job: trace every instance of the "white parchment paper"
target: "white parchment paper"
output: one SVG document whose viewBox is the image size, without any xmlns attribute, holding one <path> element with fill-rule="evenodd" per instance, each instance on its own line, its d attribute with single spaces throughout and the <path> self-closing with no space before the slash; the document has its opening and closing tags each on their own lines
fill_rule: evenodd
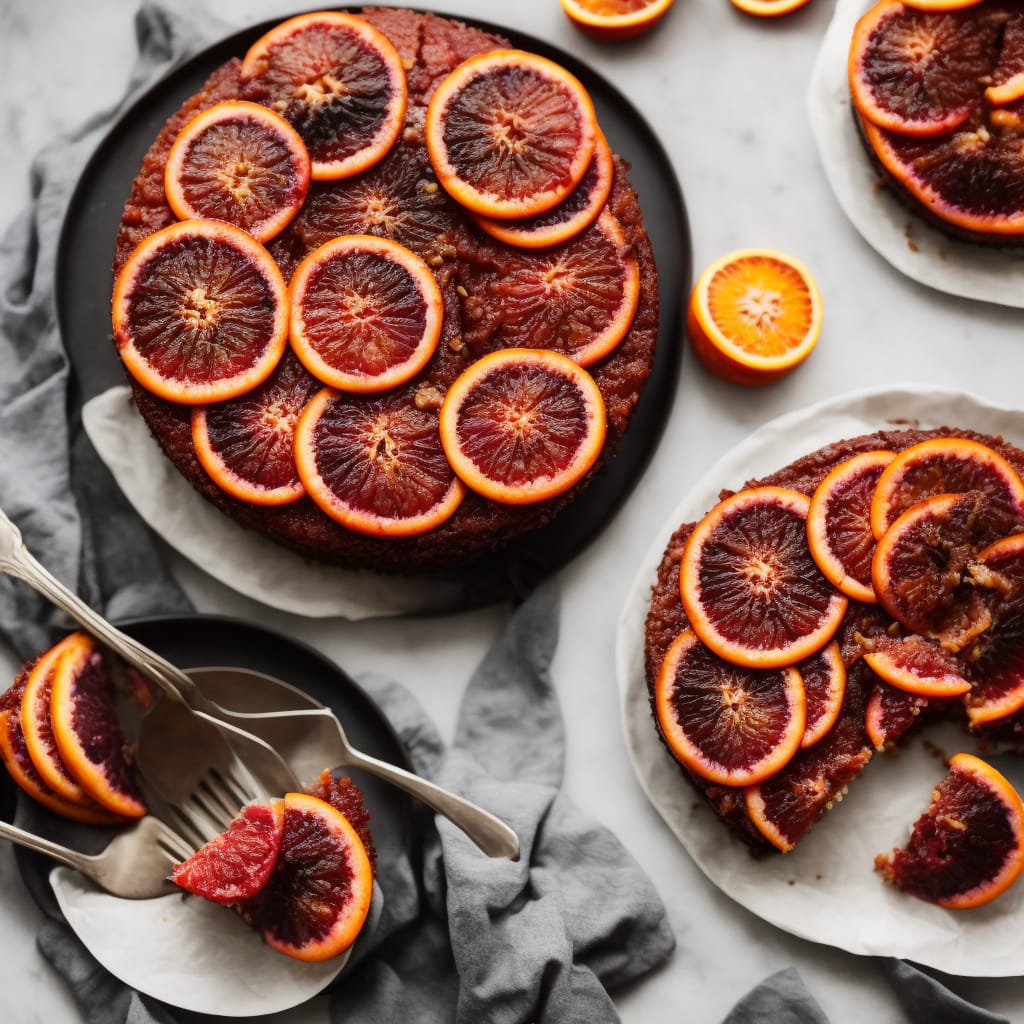
<svg viewBox="0 0 1024 1024">
<path fill-rule="evenodd" d="M 1024 412 L 998 407 L 976 397 L 929 387 L 910 386 L 850 394 L 783 416 L 762 427 L 724 457 L 679 504 L 656 537 L 629 592 L 618 627 L 616 657 L 625 736 L 632 763 L 644 791 L 700 869 L 723 892 L 765 920 L 797 936 L 859 954 L 900 956 L 957 975 L 999 977 L 1024 975 L 1024 879 L 986 907 L 950 912 L 898 892 L 873 871 L 874 856 L 906 842 L 911 825 L 929 803 L 932 789 L 947 771 L 933 750 L 937 747 L 947 754 L 978 749 L 967 733 L 951 725 L 934 726 L 893 756 L 877 754 L 851 786 L 848 796 L 821 820 L 792 853 L 758 861 L 732 836 L 692 789 L 658 737 L 649 707 L 643 662 L 645 619 L 657 568 L 672 532 L 683 522 L 697 520 L 716 503 L 719 491 L 771 472 L 829 442 L 909 422 L 924 428 L 949 425 L 1000 435 L 1024 448 Z M 988 758 L 1024 793 L 1024 768 L 1019 758 Z"/>
<path fill-rule="evenodd" d="M 458 604 L 458 587 L 432 579 L 388 576 L 367 571 L 314 564 L 237 524 L 199 495 L 163 454 L 138 411 L 127 386 L 119 386 L 94 397 L 82 408 L 83 423 L 88 437 L 132 506 L 152 529 L 174 549 L 223 584 L 248 597 L 285 612 L 312 617 L 341 617 L 353 620 L 431 610 Z"/>
<path fill-rule="evenodd" d="M 838 0 L 833 18 L 823 40 L 809 87 L 808 108 L 812 130 L 828 182 L 845 214 L 867 242 L 894 267 L 917 282 L 952 295 L 1024 309 L 1024 254 L 1014 250 L 985 248 L 948 238 L 909 211 L 887 188 L 878 188 L 880 176 L 868 157 L 855 126 L 849 94 L 847 60 L 854 27 L 860 16 L 873 6 L 873 0 Z"/>
</svg>

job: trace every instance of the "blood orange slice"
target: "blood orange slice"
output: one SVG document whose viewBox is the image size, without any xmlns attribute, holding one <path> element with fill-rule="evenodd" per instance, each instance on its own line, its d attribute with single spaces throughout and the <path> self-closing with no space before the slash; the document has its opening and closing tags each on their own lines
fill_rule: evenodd
<svg viewBox="0 0 1024 1024">
<path fill-rule="evenodd" d="M 730 253 L 713 262 L 701 273 L 691 293 L 687 313 L 687 333 L 695 353 L 709 371 L 731 383 L 750 386 L 771 382 L 791 371 L 811 353 L 821 332 L 822 300 L 817 284 L 807 267 L 793 257 L 774 250 L 752 249 Z"/>
<path fill-rule="evenodd" d="M 919 501 L 935 495 L 980 491 L 985 497 L 984 524 L 978 524 L 980 534 L 990 543 L 1013 532 L 1024 520 L 1024 482 L 1007 460 L 986 445 L 968 439 L 951 437 L 928 439 L 901 452 L 885 469 L 879 479 L 871 504 L 871 526 L 876 539 L 880 538 L 896 519 Z"/>
<path fill-rule="evenodd" d="M 846 683 L 846 670 L 838 642 L 833 642 L 813 656 L 799 663 L 797 667 L 803 681 L 806 697 L 806 718 L 805 729 L 800 748 L 810 747 L 823 738 L 836 722 L 842 706 Z"/>
<path fill-rule="evenodd" d="M 988 103 L 995 105 L 1007 104 L 1024 97 L 1024 13 L 1018 10 L 1010 10 L 1003 31 L 999 60 L 991 75 L 992 83 L 985 90 L 985 98 Z"/>
<path fill-rule="evenodd" d="M 775 668 L 794 663 L 813 654 L 832 639 L 847 609 L 847 600 L 820 574 L 807 544 L 806 521 L 809 499 L 800 493 L 777 487 L 763 487 L 741 491 L 721 502 L 697 524 L 686 543 L 680 564 L 680 589 L 684 610 L 695 633 L 718 655 L 735 664 L 756 668 Z"/>
<path fill-rule="evenodd" d="M 436 413 L 419 409 L 406 389 L 375 395 L 345 395 L 326 387 L 313 398 L 301 416 L 296 431 L 296 460 L 299 476 L 309 496 L 329 516 L 350 529 L 369 536 L 397 537 L 423 533 L 436 527 L 452 516 L 465 495 L 465 488 L 448 463 L 441 444 Z"/>
<path fill-rule="evenodd" d="M 563 10 L 577 28 L 586 35 L 604 41 L 620 41 L 633 38 L 649 31 L 662 20 L 674 0 L 560 0 Z"/>
<path fill-rule="evenodd" d="M 370 815 L 365 805 L 360 788 L 347 776 L 333 776 L 329 770 L 324 770 L 314 785 L 309 788 L 309 794 L 325 801 L 342 813 L 352 826 L 364 847 L 372 867 L 376 868 L 376 852 L 369 826 Z"/>
<path fill-rule="evenodd" d="M 191 420 L 192 438 L 196 456 L 210 477 L 227 493 L 250 504 L 276 506 L 298 501 L 305 492 L 298 475 L 294 455 L 295 432 L 299 417 L 307 404 L 322 388 L 321 383 L 309 374 L 293 354 L 286 352 L 271 376 L 262 384 L 247 394 L 220 404 L 193 408 Z"/>
<path fill-rule="evenodd" d="M 876 858 L 876 868 L 888 882 L 921 899 L 951 909 L 964 909 L 988 903 L 1007 889 L 1024 869 L 1024 810 L 1020 798 L 1008 781 L 987 763 L 970 754 L 960 753 L 951 758 L 949 774 L 935 788 L 930 805 L 915 823 L 907 846 Z"/>
<path fill-rule="evenodd" d="M 201 404 L 233 398 L 259 385 L 273 371 L 287 344 L 287 293 L 281 273 L 267 251 L 240 228 L 218 221 L 189 219 L 152 234 L 138 246 L 118 276 L 113 294 L 113 328 L 118 350 L 127 369 L 144 388 L 167 400 L 188 404 Z"/>
<path fill-rule="evenodd" d="M 439 286 L 424 261 L 397 242 L 368 235 L 340 237 L 318 248 L 301 262 L 288 287 L 291 305 L 290 334 L 291 346 L 310 373 L 325 383 L 340 390 L 355 392 L 377 392 L 395 387 L 414 377 L 431 359 L 440 337 L 443 317 L 443 300 Z"/>
<path fill-rule="evenodd" d="M 282 841 L 284 820 L 284 801 L 278 800 L 268 805 L 249 805 L 232 821 L 227 831 L 215 837 L 183 862 L 175 865 L 170 879 L 189 892 L 216 903 L 228 905 L 252 898 L 264 888 L 277 861 Z"/>
<path fill-rule="evenodd" d="M 930 706 L 932 702 L 929 698 L 900 689 L 880 681 L 875 687 L 869 700 L 866 713 L 866 729 L 869 737 L 877 750 L 896 744 L 914 724 L 924 709 Z"/>
<path fill-rule="evenodd" d="M 101 806 L 127 818 L 140 817 L 147 812 L 132 771 L 125 756 L 123 734 L 113 706 L 113 689 L 104 656 L 91 638 L 82 635 L 82 640 L 66 651 L 55 667 L 51 692 L 51 723 L 58 750 L 69 771 L 82 788 Z"/>
<path fill-rule="evenodd" d="M 909 0 L 903 0 L 906 6 L 916 10 L 937 12 L 961 10 L 980 4 L 984 0 Z"/>
<path fill-rule="evenodd" d="M 344 815 L 326 802 L 307 794 L 291 793 L 285 797 L 283 834 L 278 858 L 269 880 L 260 893 L 243 905 L 243 915 L 260 930 L 270 946 L 289 956 L 309 962 L 326 960 L 346 950 L 359 934 L 368 913 L 372 894 L 373 871 L 362 843 Z"/>
<path fill-rule="evenodd" d="M 816 564 L 828 580 L 850 598 L 872 604 L 877 600 L 871 585 L 871 563 L 875 542 L 870 523 L 871 500 L 882 471 L 895 458 L 894 453 L 886 451 L 869 451 L 853 457 L 839 464 L 828 474 L 812 495 L 807 518 L 808 543 Z"/>
<path fill-rule="evenodd" d="M 872 124 L 909 137 L 936 136 L 964 124 L 979 103 L 978 79 L 990 73 L 995 62 L 1000 29 L 994 21 L 956 14 L 916 10 L 896 0 L 883 0 L 864 15 L 855 28 L 849 56 L 850 93 L 857 111 Z"/>
<path fill-rule="evenodd" d="M 756 783 L 778 772 L 795 755 L 805 731 L 806 698 L 800 674 L 795 668 L 766 671 L 743 669 L 722 660 L 700 642 L 693 630 L 685 630 L 671 645 L 660 668 L 655 685 L 655 713 L 662 734 L 671 752 L 682 764 L 701 777 L 730 787 Z"/>
<path fill-rule="evenodd" d="M 864 654 L 864 660 L 880 678 L 896 688 L 926 697 L 952 697 L 961 695 L 971 689 L 971 683 L 962 674 L 961 667 L 956 658 L 937 644 L 917 635 L 910 635 L 902 638 L 880 637 L 874 641 L 874 650 Z"/>
<path fill-rule="evenodd" d="M 897 519 L 878 542 L 872 564 L 873 587 L 882 607 L 908 630 L 939 641 L 947 651 L 959 652 L 992 624 L 992 614 L 972 581 L 975 553 L 981 546 L 979 535 L 983 530 L 985 498 L 978 490 L 962 494 L 938 495 L 921 501 Z"/>
<path fill-rule="evenodd" d="M 805 5 L 810 0 L 731 0 L 734 6 L 748 14 L 760 17 L 775 17 L 789 13 Z"/>
<path fill-rule="evenodd" d="M 626 335 L 632 323 L 639 300 L 639 271 L 637 261 L 629 251 L 618 221 L 606 209 L 588 229 L 562 245 L 539 251 L 517 252 L 502 250 L 493 263 L 468 276 L 464 306 L 469 325 L 465 335 L 469 345 L 551 349 L 569 357 L 582 366 L 590 366 L 611 353 Z"/>
<path fill-rule="evenodd" d="M 525 504 L 554 498 L 579 482 L 595 463 L 603 447 L 606 430 L 605 409 L 601 393 L 588 373 L 567 357 L 551 351 L 532 349 L 508 349 L 487 355 L 467 368 L 449 389 L 441 409 L 439 425 L 441 439 L 447 459 L 465 484 L 491 500 L 512 504 Z"/>
<path fill-rule="evenodd" d="M 390 41 L 370 24 L 350 14 L 325 11 L 297 16 L 281 23 L 254 43 L 243 60 L 242 73 L 247 97 L 271 108 L 292 124 L 304 140 L 312 160 L 312 177 L 316 180 L 333 180 L 359 174 L 386 155 L 403 127 L 407 102 L 407 85 L 402 60 Z"/>
<path fill-rule="evenodd" d="M 965 672 L 974 685 L 965 700 L 968 718 L 972 726 L 980 726 L 1008 716 L 1024 707 L 1024 535 L 1018 534 L 996 542 L 978 554 L 978 561 L 984 571 L 974 573 L 997 596 L 995 624 L 977 644 L 966 661 Z"/>
<path fill-rule="evenodd" d="M 284 229 L 302 206 L 310 183 L 310 159 L 302 139 L 285 120 L 263 106 L 243 101 L 229 101 L 215 105 L 197 115 L 181 131 L 170 149 L 165 168 L 165 189 L 170 206 L 179 219 L 202 218 L 228 221 L 264 243 Z"/>
<path fill-rule="evenodd" d="M 473 216 L 473 221 L 487 234 L 507 244 L 524 248 L 541 248 L 562 243 L 580 233 L 598 217 L 610 194 L 614 178 L 614 162 L 611 150 L 602 133 L 598 132 L 594 152 L 589 167 L 580 182 L 567 198 L 547 212 L 534 217 L 506 220 Z"/>
<path fill-rule="evenodd" d="M 598 128 L 592 101 L 582 84 L 563 67 L 544 57 L 518 50 L 495 50 L 468 59 L 441 82 L 429 102 L 423 134 L 432 166 L 442 186 L 456 201 L 478 215 L 500 218 L 521 218 L 541 214 L 565 200 L 581 181 L 592 159 Z"/>
</svg>

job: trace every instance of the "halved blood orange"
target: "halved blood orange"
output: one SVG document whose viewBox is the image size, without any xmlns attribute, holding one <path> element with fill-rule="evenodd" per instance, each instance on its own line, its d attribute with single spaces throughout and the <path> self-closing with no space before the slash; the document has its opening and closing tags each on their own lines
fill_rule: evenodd
<svg viewBox="0 0 1024 1024">
<path fill-rule="evenodd" d="M 985 90 L 985 98 L 988 103 L 995 105 L 1007 104 L 1024 97 L 1024 12 L 1012 8 L 1009 13 L 1003 30 L 998 62 L 991 76 L 992 82 Z"/>
<path fill-rule="evenodd" d="M 768 383 L 789 372 L 809 355 L 820 335 L 822 319 L 822 300 L 817 284 L 809 270 L 797 259 L 775 250 L 751 249 L 730 253 L 713 262 L 701 274 L 692 290 L 687 311 L 687 332 L 695 353 L 710 372 L 732 383 L 751 386 Z"/>
<path fill-rule="evenodd" d="M 501 220 L 476 216 L 472 218 L 479 228 L 491 236 L 510 245 L 531 249 L 542 248 L 562 243 L 580 233 L 596 219 L 604 207 L 612 188 L 614 177 L 614 162 L 612 152 L 603 135 L 599 130 L 590 165 L 580 182 L 567 198 L 547 212 L 533 217 Z"/>
<path fill-rule="evenodd" d="M 649 31 L 657 25 L 675 0 L 559 0 L 566 14 L 579 30 L 590 37 L 604 41 L 620 41 L 633 38 Z"/>
<path fill-rule="evenodd" d="M 273 109 L 296 128 L 310 152 L 313 180 L 333 180 L 359 174 L 385 156 L 402 130 L 407 104 L 407 83 L 401 57 L 387 37 L 357 16 L 324 10 L 287 19 L 255 42 L 246 54 L 241 67 L 246 97 Z"/>
<path fill-rule="evenodd" d="M 984 571 L 973 574 L 998 598 L 995 608 L 996 620 L 993 626 L 971 651 L 965 663 L 965 672 L 974 685 L 972 691 L 964 698 L 968 719 L 972 726 L 980 726 L 1015 713 L 1024 707 L 1024 534 L 1018 534 L 996 542 L 979 553 L 977 560 Z"/>
<path fill-rule="evenodd" d="M 171 208 L 179 219 L 202 218 L 226 221 L 248 232 L 260 242 L 265 242 L 283 230 L 300 209 L 308 191 L 310 179 L 310 157 L 302 139 L 284 119 L 263 106 L 238 100 L 221 103 L 200 112 L 184 127 L 172 144 L 165 167 L 165 191 Z"/>
<path fill-rule="evenodd" d="M 871 451 L 862 453 L 842 462 L 830 471 L 811 497 L 807 520 L 808 543 L 816 564 L 828 580 L 851 599 L 872 604 L 877 600 L 871 585 L 871 563 L 875 542 L 870 523 L 871 501 L 882 470 L 895 458 L 894 453 L 886 451 Z"/>
<path fill-rule="evenodd" d="M 838 642 L 832 642 L 816 654 L 796 665 L 802 679 L 806 696 L 806 718 L 805 731 L 800 745 L 802 749 L 812 746 L 824 737 L 836 722 L 842 706 L 846 684 L 846 669 Z"/>
<path fill-rule="evenodd" d="M 237 398 L 219 404 L 193 408 L 191 419 L 192 438 L 196 456 L 207 473 L 223 491 L 249 504 L 275 506 L 298 501 L 305 494 L 295 463 L 295 432 L 299 417 L 307 404 L 323 385 L 310 375 L 291 352 L 286 352 L 270 377 L 255 389 Z"/>
<path fill-rule="evenodd" d="M 855 28 L 848 61 L 850 89 L 854 106 L 864 119 L 879 127 L 910 137 L 929 137 L 948 132 L 965 122 L 979 103 L 978 79 L 992 71 L 1001 28 L 991 20 L 949 13 L 916 10 L 897 0 L 882 0 L 862 17 Z"/>
<path fill-rule="evenodd" d="M 433 529 L 452 516 L 464 497 L 465 489 L 447 461 L 439 438 L 437 413 L 419 409 L 407 388 L 375 395 L 345 395 L 326 387 L 309 402 L 296 427 L 296 462 L 299 476 L 310 498 L 332 519 L 361 534 L 383 537 L 409 536 Z"/>
<path fill-rule="evenodd" d="M 581 366 L 591 366 L 612 352 L 629 332 L 639 301 L 639 271 L 636 259 L 628 250 L 619 221 L 606 209 L 588 229 L 561 245 L 540 251 L 500 252 L 500 259 L 468 275 L 464 306 L 468 320 L 465 337 L 471 345 L 548 349 L 565 354 Z"/>
<path fill-rule="evenodd" d="M 672 754 L 698 776 L 724 785 L 739 786 L 756 783 L 780 771 L 798 750 L 805 730 L 806 697 L 799 672 L 794 667 L 765 671 L 745 669 L 725 662 L 700 642 L 693 630 L 684 630 L 669 647 L 655 682 L 655 711 L 659 727 Z"/>
<path fill-rule="evenodd" d="M 141 817 L 147 811 L 124 751 L 124 740 L 113 702 L 113 689 L 103 653 L 91 638 L 78 634 L 83 638 L 63 653 L 54 670 L 50 703 L 51 723 L 58 750 L 70 773 L 86 792 L 101 806 L 127 818 Z"/>
<path fill-rule="evenodd" d="M 873 587 L 882 607 L 909 631 L 937 640 L 948 651 L 959 652 L 992 624 L 992 614 L 971 579 L 976 553 L 981 546 L 979 536 L 984 530 L 986 498 L 979 490 L 960 494 L 940 494 L 919 502 L 897 519 L 878 542 L 872 562 Z"/>
<path fill-rule="evenodd" d="M 948 774 L 933 791 L 931 802 L 913 826 L 908 845 L 876 858 L 875 865 L 886 881 L 921 899 L 954 910 L 984 905 L 1000 895 L 1015 881 L 1024 866 L 1024 808 L 1019 796 L 1007 780 L 989 764 L 972 755 L 961 752 L 952 758 Z"/>
<path fill-rule="evenodd" d="M 233 398 L 261 384 L 272 372 L 287 345 L 287 293 L 282 275 L 268 252 L 245 231 L 220 221 L 188 219 L 150 235 L 134 251 L 117 278 L 113 298 L 113 331 L 118 350 L 127 370 L 146 389 L 167 400 L 187 404 L 201 404 Z"/>
<path fill-rule="evenodd" d="M 448 75 L 435 90 L 427 109 L 424 136 L 430 161 L 442 186 L 456 201 L 478 215 L 500 218 L 521 218 L 541 214 L 565 200 L 581 181 L 591 161 L 598 129 L 592 101 L 583 85 L 563 67 L 545 57 L 519 50 L 495 50 L 470 58 Z"/>
<path fill-rule="evenodd" d="M 526 504 L 554 498 L 579 482 L 593 466 L 602 451 L 606 432 L 604 399 L 590 375 L 568 357 L 545 349 L 511 349 L 491 353 L 470 365 L 449 388 L 441 409 L 439 424 L 441 440 L 448 461 L 465 484 L 491 500 L 512 504 Z"/>
<path fill-rule="evenodd" d="M 417 375 L 432 357 L 440 337 L 444 312 L 441 291 L 426 262 L 409 250 L 388 239 L 367 235 L 342 236 L 309 253 L 295 272 L 289 285 L 291 346 L 311 374 L 332 387 L 349 392 L 375 392 L 393 388 Z"/>
<path fill-rule="evenodd" d="M 50 721 L 52 681 L 57 664 L 67 651 L 89 641 L 82 633 L 75 633 L 64 639 L 42 655 L 26 677 L 20 708 L 20 719 L 26 748 L 37 772 L 47 787 L 63 799 L 83 805 L 98 806 L 70 774 L 59 752 Z"/>
<path fill-rule="evenodd" d="M 257 896 L 242 905 L 242 915 L 261 931 L 269 945 L 288 956 L 310 962 L 323 961 L 341 953 L 354 942 L 368 914 L 372 893 L 373 872 L 365 850 L 351 824 L 340 811 L 316 797 L 291 792 L 285 797 L 283 833 L 278 859 L 268 882 Z"/>
<path fill-rule="evenodd" d="M 759 17 L 775 17 L 789 13 L 805 5 L 810 0 L 731 0 L 733 5 L 744 12 Z"/>
<path fill-rule="evenodd" d="M 1009 534 L 1024 522 L 1024 482 L 1008 461 L 988 446 L 966 438 L 930 438 L 901 452 L 884 470 L 879 479 L 871 504 L 871 527 L 876 539 L 880 538 L 896 519 L 919 501 L 935 495 L 979 491 L 985 496 L 984 522 L 978 524 L 979 535 L 984 534 L 987 544 Z"/>
<path fill-rule="evenodd" d="M 848 602 L 818 571 L 807 544 L 806 519 L 809 500 L 804 494 L 778 487 L 768 486 L 740 491 L 719 503 L 696 525 L 685 545 L 680 566 L 680 591 L 684 609 L 694 631 L 716 654 L 733 663 L 753 668 L 775 668 L 796 663 L 819 650 L 832 639 L 844 616 Z"/>
<path fill-rule="evenodd" d="M 971 689 L 971 682 L 963 677 L 960 664 L 954 656 L 937 644 L 918 635 L 912 634 L 901 638 L 881 636 L 874 640 L 874 649 L 864 654 L 864 660 L 881 679 L 900 690 L 928 697 L 952 697 L 961 695 Z"/>
<path fill-rule="evenodd" d="M 865 723 L 868 736 L 878 751 L 898 742 L 914 724 L 922 711 L 933 703 L 929 698 L 894 687 L 880 680 L 876 685 L 868 702 Z"/>
<path fill-rule="evenodd" d="M 247 805 L 230 824 L 228 830 L 212 839 L 183 862 L 175 865 L 170 877 L 173 882 L 188 891 L 205 899 L 226 905 L 252 898 L 266 886 L 278 858 L 283 836 L 284 816 L 284 801 L 276 800 L 268 805 Z"/>
</svg>

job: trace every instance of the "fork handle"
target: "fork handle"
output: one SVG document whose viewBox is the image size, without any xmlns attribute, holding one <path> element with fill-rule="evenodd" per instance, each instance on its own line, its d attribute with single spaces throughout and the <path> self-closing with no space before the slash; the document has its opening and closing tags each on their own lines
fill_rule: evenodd
<svg viewBox="0 0 1024 1024">
<path fill-rule="evenodd" d="M 77 869 L 84 874 L 91 875 L 92 858 L 29 832 L 9 823 L 0 821 L 0 836 L 16 844 L 48 856 L 67 866 Z"/>
</svg>

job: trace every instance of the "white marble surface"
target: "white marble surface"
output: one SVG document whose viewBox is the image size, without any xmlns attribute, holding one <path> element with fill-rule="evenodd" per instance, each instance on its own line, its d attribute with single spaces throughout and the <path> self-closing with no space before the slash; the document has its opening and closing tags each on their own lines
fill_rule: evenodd
<svg viewBox="0 0 1024 1024">
<path fill-rule="evenodd" d="M 656 881 L 668 906 L 679 945 L 671 964 L 616 999 L 626 1024 L 717 1024 L 739 996 L 775 969 L 794 964 L 834 1024 L 902 1022 L 905 1018 L 875 964 L 795 939 L 763 923 L 709 885 L 643 797 L 628 764 L 619 721 L 612 643 L 622 598 L 651 536 L 685 491 L 719 456 L 756 426 L 780 413 L 853 388 L 915 380 L 969 389 L 1003 403 L 1018 403 L 1022 313 L 942 296 L 902 278 L 869 249 L 845 220 L 824 181 L 807 125 L 804 91 L 832 6 L 823 0 L 774 23 L 744 17 L 724 0 L 679 0 L 658 32 L 631 45 L 601 46 L 574 32 L 554 0 L 522 0 L 503 6 L 480 0 L 444 0 L 446 12 L 501 22 L 539 36 L 588 61 L 632 98 L 665 144 L 687 198 L 696 268 L 735 247 L 770 246 L 793 252 L 813 269 L 824 293 L 825 326 L 818 350 L 798 372 L 769 389 L 743 392 L 707 376 L 687 351 L 667 435 L 634 497 L 595 545 L 565 570 L 562 632 L 554 672 L 568 721 L 567 790 L 584 808 L 613 827 Z M 27 199 L 30 155 L 54 134 L 118 98 L 133 60 L 132 0 L 0 0 L 0 131 L 6 140 L 0 171 L 0 224 L 10 221 Z M 275 613 L 226 591 L 189 565 L 174 564 L 200 609 L 252 617 L 319 645 L 353 672 L 371 669 L 392 673 L 412 687 L 446 730 L 451 727 L 461 686 L 503 619 L 499 608 L 443 620 L 357 624 L 303 621 Z M 75 1007 L 32 943 L 40 916 L 21 888 L 9 849 L 0 848 L 0 886 L 4 890 L 0 950 L 0 1020 L 19 1023 L 78 1021 Z M 948 980 L 965 997 L 1016 1021 L 1024 1017 L 1024 981 Z M 186 10 L 207 9 L 238 25 L 293 11 L 283 0 L 180 0 Z M 326 1019 L 322 1004 L 274 1018 L 292 1024 Z M 14 668 L 10 653 L 0 651 L 0 671 Z"/>
</svg>

